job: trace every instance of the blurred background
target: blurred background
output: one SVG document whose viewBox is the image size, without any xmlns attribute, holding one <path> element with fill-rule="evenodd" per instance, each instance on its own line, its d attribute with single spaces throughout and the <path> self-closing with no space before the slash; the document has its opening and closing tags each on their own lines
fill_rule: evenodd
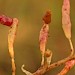
<svg viewBox="0 0 75 75">
<path fill-rule="evenodd" d="M 70 48 L 69 43 L 65 36 L 63 31 L 62 28 L 61 17 L 62 19 L 61 13 L 61 9 L 63 0 L 0 0 L 0 15 L 3 14 L 7 15 L 8 16 L 13 18 L 15 17 L 19 19 L 19 24 L 16 38 L 14 46 L 15 56 L 15 61 L 17 69 L 16 70 L 16 75 L 26 75 L 21 71 L 21 67 L 24 63 L 25 65 L 25 69 L 30 70 L 28 71 L 33 72 L 37 70 L 40 66 L 41 58 L 41 54 L 39 48 L 39 40 L 38 42 L 39 34 L 40 30 L 43 24 L 42 22 L 42 18 L 44 14 L 47 10 L 51 10 L 52 14 L 52 18 L 50 26 L 49 39 L 48 38 L 47 48 L 51 50 L 52 50 L 53 54 L 52 63 L 59 60 L 64 58 L 68 56 L 70 53 Z M 9 27 L 6 27 L 0 24 L 0 75 L 11 75 L 11 61 L 8 50 L 7 38 Z M 75 25 L 74 27 L 75 23 L 75 0 L 70 0 L 71 2 L 71 14 L 72 30 L 72 37 L 73 45 L 75 45 Z M 56 68 L 46 73 L 45 75 L 55 75 L 59 72 L 60 72 L 64 65 L 61 66 Z M 75 75 L 75 67 L 73 67 L 68 73 L 67 75 Z M 75 46 L 74 47 L 75 49 Z"/>
</svg>

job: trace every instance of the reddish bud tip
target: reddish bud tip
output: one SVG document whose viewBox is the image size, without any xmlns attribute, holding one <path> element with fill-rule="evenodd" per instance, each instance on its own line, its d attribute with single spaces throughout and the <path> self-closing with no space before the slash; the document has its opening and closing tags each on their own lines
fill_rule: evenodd
<svg viewBox="0 0 75 75">
<path fill-rule="evenodd" d="M 43 21 L 47 24 L 49 24 L 51 21 L 51 11 L 48 10 L 45 14 L 43 18 Z"/>
<path fill-rule="evenodd" d="M 7 26 L 11 26 L 13 22 L 13 19 L 10 18 L 4 15 L 1 15 L 0 18 L 0 23 Z"/>
<path fill-rule="evenodd" d="M 45 50 L 45 55 L 46 57 L 50 57 L 51 53 L 48 49 L 46 52 Z"/>
</svg>

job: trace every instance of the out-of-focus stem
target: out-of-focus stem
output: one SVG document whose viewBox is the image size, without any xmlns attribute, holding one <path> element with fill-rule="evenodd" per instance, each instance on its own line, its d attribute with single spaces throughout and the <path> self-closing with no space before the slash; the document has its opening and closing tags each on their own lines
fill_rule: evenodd
<svg viewBox="0 0 75 75">
<path fill-rule="evenodd" d="M 15 75 L 16 66 L 15 65 L 14 54 L 13 46 L 10 44 L 9 45 L 9 53 L 11 58 L 12 68 L 12 75 Z"/>
<path fill-rule="evenodd" d="M 15 18 L 13 19 L 13 23 L 10 29 L 9 28 L 8 39 L 8 43 L 9 53 L 11 58 L 12 68 L 12 75 L 15 75 L 16 66 L 15 65 L 15 61 L 14 57 L 15 59 L 14 53 L 14 49 L 13 48 L 14 42 L 16 35 L 18 24 L 18 20 L 19 19 Z"/>
</svg>

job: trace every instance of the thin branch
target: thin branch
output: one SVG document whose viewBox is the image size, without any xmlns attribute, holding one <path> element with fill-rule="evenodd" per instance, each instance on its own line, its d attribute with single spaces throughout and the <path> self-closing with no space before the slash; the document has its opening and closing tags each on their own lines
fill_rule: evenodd
<svg viewBox="0 0 75 75">
<path fill-rule="evenodd" d="M 75 54 L 74 56 L 70 56 L 66 58 L 56 62 L 48 66 L 47 64 L 46 64 L 41 67 L 35 72 L 34 71 L 33 75 L 42 75 L 48 71 L 52 69 L 61 65 L 70 60 L 75 59 Z"/>
</svg>

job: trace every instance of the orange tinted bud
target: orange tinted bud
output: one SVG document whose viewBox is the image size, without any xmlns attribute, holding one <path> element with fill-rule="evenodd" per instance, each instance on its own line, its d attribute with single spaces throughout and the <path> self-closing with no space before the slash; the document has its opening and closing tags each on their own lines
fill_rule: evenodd
<svg viewBox="0 0 75 75">
<path fill-rule="evenodd" d="M 43 21 L 47 24 L 49 24 L 51 21 L 51 11 L 48 10 L 45 14 L 43 18 Z"/>
</svg>

